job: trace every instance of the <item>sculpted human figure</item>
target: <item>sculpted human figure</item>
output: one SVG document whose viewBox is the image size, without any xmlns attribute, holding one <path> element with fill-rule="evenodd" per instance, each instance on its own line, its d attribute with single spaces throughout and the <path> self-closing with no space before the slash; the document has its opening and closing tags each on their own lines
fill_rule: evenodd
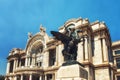
<svg viewBox="0 0 120 80">
<path fill-rule="evenodd" d="M 78 43 L 82 40 L 79 39 L 81 39 L 79 35 L 78 34 L 79 32 L 83 32 L 82 31 L 74 28 L 67 28 L 66 27 L 65 32 L 64 34 L 59 32 L 53 31 L 51 31 L 51 33 L 54 37 L 55 35 L 55 38 L 61 41 L 64 45 L 64 50 L 63 48 L 62 53 L 64 57 L 64 61 L 65 61 L 68 62 L 66 61 L 76 60 L 77 56 L 77 52 L 78 46 L 77 47 Z"/>
</svg>

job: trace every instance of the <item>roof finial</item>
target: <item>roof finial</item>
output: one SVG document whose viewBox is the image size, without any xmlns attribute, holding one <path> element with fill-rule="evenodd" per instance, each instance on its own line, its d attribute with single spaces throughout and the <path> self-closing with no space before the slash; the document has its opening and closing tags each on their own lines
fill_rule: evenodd
<svg viewBox="0 0 120 80">
<path fill-rule="evenodd" d="M 32 33 L 30 32 L 28 32 L 28 38 L 30 39 L 32 37 Z"/>
<path fill-rule="evenodd" d="M 45 32 L 46 30 L 42 25 L 41 23 L 40 28 L 40 32 Z"/>
</svg>

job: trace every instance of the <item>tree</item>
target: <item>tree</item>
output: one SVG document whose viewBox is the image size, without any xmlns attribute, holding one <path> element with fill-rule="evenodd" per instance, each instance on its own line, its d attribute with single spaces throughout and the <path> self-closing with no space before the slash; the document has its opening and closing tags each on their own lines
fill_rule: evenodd
<svg viewBox="0 0 120 80">
<path fill-rule="evenodd" d="M 5 78 L 5 76 L 1 75 L 0 76 L 0 80 L 4 80 Z"/>
</svg>

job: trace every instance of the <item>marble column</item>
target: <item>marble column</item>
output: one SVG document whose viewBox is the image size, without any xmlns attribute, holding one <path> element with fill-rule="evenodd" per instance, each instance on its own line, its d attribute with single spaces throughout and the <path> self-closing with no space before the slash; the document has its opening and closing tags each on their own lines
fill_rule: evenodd
<svg viewBox="0 0 120 80">
<path fill-rule="evenodd" d="M 45 74 L 45 80 L 47 80 L 47 74 Z"/>
<path fill-rule="evenodd" d="M 12 80 L 12 77 L 9 77 L 9 80 Z"/>
<path fill-rule="evenodd" d="M 28 57 L 26 57 L 25 62 L 25 66 L 28 66 Z"/>
<path fill-rule="evenodd" d="M 23 74 L 21 74 L 21 80 L 23 80 Z"/>
<path fill-rule="evenodd" d="M 30 80 L 32 80 L 32 74 L 30 74 L 29 79 Z"/>
<path fill-rule="evenodd" d="M 14 80 L 17 80 L 17 76 L 14 76 Z"/>
<path fill-rule="evenodd" d="M 56 50 L 56 54 L 55 58 L 56 56 L 55 60 L 55 64 L 57 67 L 58 63 L 58 55 L 59 47 L 57 45 Z"/>
<path fill-rule="evenodd" d="M 13 71 L 14 70 L 16 69 L 16 59 L 14 59 Z"/>
<path fill-rule="evenodd" d="M 18 66 L 18 59 L 16 59 L 16 69 Z"/>
<path fill-rule="evenodd" d="M 42 80 L 42 75 L 40 75 L 39 78 L 39 80 Z"/>
<path fill-rule="evenodd" d="M 6 73 L 9 73 L 10 63 L 8 60 L 7 67 Z"/>
</svg>

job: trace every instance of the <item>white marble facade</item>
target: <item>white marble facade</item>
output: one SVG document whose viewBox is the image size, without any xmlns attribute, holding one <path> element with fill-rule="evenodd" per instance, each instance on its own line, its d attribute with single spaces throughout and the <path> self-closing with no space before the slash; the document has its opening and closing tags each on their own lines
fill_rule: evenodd
<svg viewBox="0 0 120 80">
<path fill-rule="evenodd" d="M 42 25 L 41 24 L 40 30 L 41 31 L 37 33 L 33 35 L 34 34 L 29 33 L 28 36 L 28 41 L 27 41 L 25 49 L 23 50 L 19 48 L 13 48 L 10 52 L 7 58 L 8 60 L 6 72 L 6 80 L 56 80 L 57 72 L 59 68 L 64 61 L 63 55 L 62 54 L 63 44 L 59 41 L 53 38 L 48 36 L 46 32 L 46 29 L 42 27 Z M 82 33 L 79 33 L 79 36 L 85 36 L 83 41 L 78 44 L 78 48 L 77 61 L 85 65 L 85 68 L 88 72 L 88 80 L 115 80 L 115 69 L 112 52 L 111 45 L 111 39 L 109 31 L 104 22 L 101 22 L 97 21 L 93 23 L 90 23 L 88 19 L 85 19 L 80 18 L 76 19 L 72 19 L 67 21 L 64 25 L 59 28 L 59 32 L 64 33 L 65 27 L 70 27 L 68 26 L 73 25 L 72 27 L 76 29 L 79 29 L 83 31 Z"/>
</svg>

